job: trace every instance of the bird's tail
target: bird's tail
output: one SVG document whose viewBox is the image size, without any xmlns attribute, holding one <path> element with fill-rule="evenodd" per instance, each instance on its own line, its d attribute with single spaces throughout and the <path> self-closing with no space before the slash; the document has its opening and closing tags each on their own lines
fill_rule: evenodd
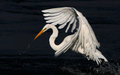
<svg viewBox="0 0 120 75">
<path fill-rule="evenodd" d="M 101 59 L 102 59 L 106 62 L 108 62 L 108 60 L 104 57 L 100 51 L 96 49 L 96 51 L 94 55 L 95 55 L 95 56 L 94 60 L 98 63 L 96 64 L 100 64 L 102 62 Z"/>
</svg>

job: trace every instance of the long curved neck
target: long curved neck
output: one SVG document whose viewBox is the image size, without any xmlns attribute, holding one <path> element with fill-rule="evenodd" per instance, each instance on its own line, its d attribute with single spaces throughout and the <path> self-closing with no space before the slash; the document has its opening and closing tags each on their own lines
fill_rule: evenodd
<svg viewBox="0 0 120 75">
<path fill-rule="evenodd" d="M 63 43 L 62 43 L 58 45 L 55 44 L 55 41 L 58 35 L 58 30 L 54 25 L 50 25 L 49 28 L 52 29 L 53 32 L 49 39 L 50 46 L 56 51 L 62 47 L 63 45 Z"/>
</svg>

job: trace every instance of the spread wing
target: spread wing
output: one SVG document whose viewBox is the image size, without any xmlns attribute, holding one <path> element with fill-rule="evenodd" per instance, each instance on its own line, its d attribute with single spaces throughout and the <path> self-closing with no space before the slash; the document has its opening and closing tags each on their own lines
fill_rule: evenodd
<svg viewBox="0 0 120 75">
<path fill-rule="evenodd" d="M 78 52 L 84 54 L 87 58 L 97 62 L 98 65 L 101 61 L 100 58 L 105 59 L 103 60 L 107 62 L 107 59 L 103 56 L 101 52 L 96 49 L 99 48 L 100 45 L 96 38 L 94 33 L 90 25 L 87 20 L 82 14 L 82 13 L 73 8 L 69 7 L 63 7 L 61 8 L 55 8 L 44 10 L 41 11 L 44 12 L 44 16 L 45 16 L 46 23 L 54 25 L 59 25 L 59 27 L 57 28 L 61 29 L 65 27 L 67 27 L 65 32 L 68 32 L 69 28 L 70 29 L 72 33 L 76 28 L 77 30 L 78 31 L 74 33 L 72 37 L 72 35 L 69 35 L 65 41 L 70 38 L 71 38 L 71 40 L 63 46 L 60 50 L 56 51 L 55 55 L 57 56 L 60 55 L 60 54 L 66 52 L 70 47 L 73 51 Z M 79 24 L 76 24 L 77 23 Z"/>
<path fill-rule="evenodd" d="M 66 31 L 65 29 L 66 34 L 70 28 L 72 33 L 76 28 L 77 26 L 76 27 L 77 23 L 76 25 L 77 21 L 76 15 L 77 16 L 75 11 L 74 8 L 70 7 L 63 7 L 61 8 L 55 8 L 43 10 L 41 11 L 45 14 L 42 15 L 46 18 L 44 18 L 46 21 L 46 23 L 54 25 L 59 25 L 59 27 L 57 28 L 62 29 L 66 26 L 67 26 Z"/>
</svg>

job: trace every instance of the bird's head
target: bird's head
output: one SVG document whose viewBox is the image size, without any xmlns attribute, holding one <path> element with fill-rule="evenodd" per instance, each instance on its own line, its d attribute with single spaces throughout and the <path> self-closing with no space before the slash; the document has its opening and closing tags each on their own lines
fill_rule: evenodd
<svg viewBox="0 0 120 75">
<path fill-rule="evenodd" d="M 46 24 L 40 32 L 35 36 L 34 40 L 38 38 L 39 36 L 50 28 L 50 24 Z"/>
</svg>

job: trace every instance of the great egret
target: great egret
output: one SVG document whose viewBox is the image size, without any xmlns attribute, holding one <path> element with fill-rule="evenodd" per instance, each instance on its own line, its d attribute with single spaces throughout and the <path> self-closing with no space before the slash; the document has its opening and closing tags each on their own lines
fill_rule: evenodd
<svg viewBox="0 0 120 75">
<path fill-rule="evenodd" d="M 43 33 L 49 29 L 52 29 L 53 32 L 49 39 L 50 47 L 51 45 L 52 49 L 56 51 L 55 54 L 55 56 L 57 56 L 61 54 L 61 53 L 65 53 L 68 49 L 72 49 L 74 51 L 82 54 L 86 56 L 88 60 L 91 60 L 96 61 L 97 64 L 100 64 L 101 63 L 101 59 L 102 59 L 106 62 L 108 62 L 107 60 L 97 48 L 101 47 L 100 46 L 100 44 L 98 42 L 92 29 L 86 18 L 82 15 L 83 14 L 75 9 L 76 8 L 70 7 L 62 7 L 60 8 L 55 8 L 43 10 L 41 11 L 46 14 L 44 14 L 46 22 L 47 23 L 43 28 L 37 35 L 34 39 L 34 40 Z M 58 34 L 58 30 L 59 29 L 63 29 L 66 26 L 67 27 L 65 31 L 67 34 L 69 29 L 72 31 L 70 32 L 74 32 L 73 34 L 69 35 L 58 45 L 55 44 L 55 39 L 57 38 Z M 59 26 L 57 30 L 57 27 L 55 25 L 59 25 Z"/>
</svg>

